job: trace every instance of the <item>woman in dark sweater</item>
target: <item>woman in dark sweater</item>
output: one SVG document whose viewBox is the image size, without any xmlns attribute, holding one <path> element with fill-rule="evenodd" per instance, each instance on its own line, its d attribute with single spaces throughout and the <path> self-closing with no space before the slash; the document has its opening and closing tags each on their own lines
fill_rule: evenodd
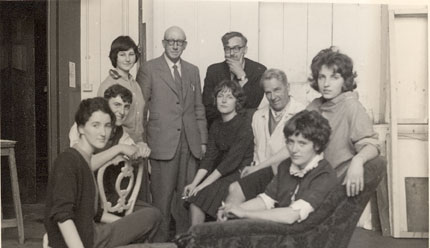
<svg viewBox="0 0 430 248">
<path fill-rule="evenodd" d="M 192 225 L 203 223 L 207 214 L 215 218 L 217 210 L 227 193 L 229 185 L 240 178 L 240 170 L 245 166 L 252 162 L 253 154 L 253 136 L 251 124 L 251 119 L 248 113 L 241 111 L 245 98 L 243 90 L 237 82 L 229 80 L 224 80 L 218 84 L 215 90 L 215 104 L 218 110 L 221 114 L 221 118 L 215 120 L 211 127 L 209 132 L 208 149 L 200 165 L 200 167 L 192 183 L 185 187 L 183 195 L 191 203 L 190 208 L 191 219 Z"/>
<path fill-rule="evenodd" d="M 75 119 L 80 135 L 79 142 L 71 148 L 67 149 L 58 156 L 55 162 L 49 178 L 45 211 L 45 227 L 47 231 L 50 247 L 113 247 L 152 238 L 156 231 L 160 220 L 160 214 L 157 210 L 152 208 L 138 211 L 116 221 L 110 224 L 102 225 L 95 225 L 97 213 L 101 213 L 98 202 L 97 189 L 94 176 L 90 168 L 91 156 L 95 150 L 104 148 L 110 136 L 112 128 L 115 122 L 115 116 L 110 109 L 106 100 L 98 97 L 82 101 L 76 114 Z"/>
</svg>

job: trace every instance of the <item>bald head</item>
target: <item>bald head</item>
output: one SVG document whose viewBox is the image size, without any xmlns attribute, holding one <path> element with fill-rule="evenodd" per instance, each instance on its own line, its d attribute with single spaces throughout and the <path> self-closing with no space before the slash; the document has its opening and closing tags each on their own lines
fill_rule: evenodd
<svg viewBox="0 0 430 248">
<path fill-rule="evenodd" d="M 164 49 L 165 49 L 165 55 L 174 63 L 175 63 L 179 60 L 182 53 L 185 49 L 187 45 L 185 32 L 179 27 L 176 26 L 172 26 L 167 29 L 164 34 L 164 40 L 162 41 Z"/>
<path fill-rule="evenodd" d="M 172 26 L 167 29 L 166 30 L 164 34 L 164 39 L 167 40 L 174 38 L 176 40 L 186 40 L 186 36 L 185 33 L 180 27 L 176 26 Z"/>
</svg>

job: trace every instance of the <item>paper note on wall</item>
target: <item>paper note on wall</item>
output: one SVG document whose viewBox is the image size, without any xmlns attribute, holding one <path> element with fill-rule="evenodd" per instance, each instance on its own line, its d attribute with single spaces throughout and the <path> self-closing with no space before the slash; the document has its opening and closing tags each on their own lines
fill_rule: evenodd
<svg viewBox="0 0 430 248">
<path fill-rule="evenodd" d="M 70 61 L 69 61 L 69 87 L 76 88 L 76 80 L 75 63 Z"/>
</svg>

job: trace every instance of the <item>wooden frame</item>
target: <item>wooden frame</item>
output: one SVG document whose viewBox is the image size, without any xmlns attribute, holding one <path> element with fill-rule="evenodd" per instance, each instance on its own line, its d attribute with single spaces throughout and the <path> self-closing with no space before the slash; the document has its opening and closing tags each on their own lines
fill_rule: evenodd
<svg viewBox="0 0 430 248">
<path fill-rule="evenodd" d="M 399 140 L 413 138 L 428 141 L 428 118 L 412 119 L 398 119 L 397 91 L 396 84 L 399 81 L 397 71 L 396 37 L 395 24 L 395 18 L 402 17 L 428 17 L 428 11 L 426 7 L 422 8 L 404 9 L 388 8 L 388 29 L 389 37 L 388 41 L 389 49 L 388 59 L 389 77 L 389 85 L 388 90 L 389 102 L 388 100 L 390 115 L 390 134 L 389 157 L 388 175 L 388 179 L 390 202 L 390 209 L 391 233 L 394 237 L 415 238 L 428 238 L 428 232 L 420 232 L 408 231 L 407 227 L 402 226 L 402 216 L 406 216 L 407 212 L 402 212 L 401 205 L 407 201 L 402 199 L 407 197 L 402 195 L 402 184 L 398 181 L 401 177 L 399 166 L 399 156 L 398 152 L 399 146 Z M 428 26 L 428 18 L 427 20 L 427 28 Z"/>
<path fill-rule="evenodd" d="M 49 172 L 52 167 L 55 157 L 58 155 L 60 146 L 59 141 L 58 118 L 58 107 L 59 109 L 58 100 L 58 84 L 57 86 L 58 78 L 57 74 L 58 70 L 58 36 L 57 38 L 58 30 L 58 23 L 57 25 L 58 17 L 58 1 L 48 1 L 47 4 L 48 18 L 47 33 L 48 57 L 47 55 L 48 63 L 48 156 Z"/>
</svg>

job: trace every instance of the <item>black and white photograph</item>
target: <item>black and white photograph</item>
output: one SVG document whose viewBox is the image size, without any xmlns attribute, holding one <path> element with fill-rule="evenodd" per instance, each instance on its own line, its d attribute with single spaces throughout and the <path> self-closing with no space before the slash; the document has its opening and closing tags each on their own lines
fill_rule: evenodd
<svg viewBox="0 0 430 248">
<path fill-rule="evenodd" d="M 428 135 L 429 113 L 429 4 L 427 0 L 317 0 L 313 1 L 271 0 L 0 0 L 0 36 L 1 242 L 0 247 L 11 248 L 111 247 L 136 248 L 418 248 L 429 247 L 429 156 Z"/>
</svg>

